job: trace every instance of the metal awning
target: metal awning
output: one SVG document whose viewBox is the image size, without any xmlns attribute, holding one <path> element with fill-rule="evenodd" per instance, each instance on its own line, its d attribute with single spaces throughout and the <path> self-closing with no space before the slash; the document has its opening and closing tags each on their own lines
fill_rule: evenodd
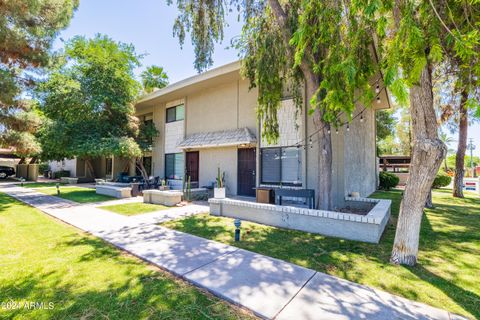
<svg viewBox="0 0 480 320">
<path fill-rule="evenodd" d="M 241 129 L 228 130 L 211 132 L 197 133 L 190 135 L 176 146 L 181 149 L 192 149 L 207 148 L 224 147 L 244 145 L 249 145 L 256 144 L 257 141 L 255 136 L 250 132 L 248 128 L 239 128 Z"/>
</svg>

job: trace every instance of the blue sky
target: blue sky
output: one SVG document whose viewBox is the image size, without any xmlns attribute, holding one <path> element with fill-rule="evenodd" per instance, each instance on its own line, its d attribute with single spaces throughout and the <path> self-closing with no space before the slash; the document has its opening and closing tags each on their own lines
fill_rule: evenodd
<svg viewBox="0 0 480 320">
<path fill-rule="evenodd" d="M 115 40 L 133 44 L 137 52 L 148 54 L 143 60 L 143 65 L 146 66 L 155 64 L 164 67 L 169 77 L 171 83 L 175 82 L 196 74 L 193 67 L 194 53 L 188 37 L 182 50 L 177 39 L 173 37 L 172 28 L 177 12 L 175 6 L 168 6 L 164 0 L 81 0 L 79 8 L 67 29 L 61 32 L 60 37 L 66 40 L 76 35 L 91 37 L 98 33 L 106 34 Z M 228 18 L 230 26 L 225 30 L 225 38 L 222 44 L 216 46 L 214 58 L 214 67 L 238 60 L 237 52 L 233 49 L 227 49 L 232 38 L 240 34 L 241 26 L 237 21 L 237 17 L 235 13 Z M 480 123 L 469 127 L 469 137 L 473 138 L 477 148 L 473 153 L 480 156 Z M 60 48 L 62 44 L 59 38 L 55 44 L 55 48 Z M 135 72 L 139 74 L 144 68 L 140 68 Z M 456 142 L 449 147 L 456 148 Z"/>
<path fill-rule="evenodd" d="M 177 38 L 173 37 L 172 27 L 177 13 L 175 6 L 168 6 L 164 0 L 81 0 L 79 8 L 76 12 L 69 27 L 60 33 L 60 37 L 66 40 L 76 35 L 84 35 L 91 38 L 97 33 L 106 34 L 115 40 L 133 44 L 137 52 L 149 54 L 143 59 L 143 66 L 155 64 L 164 67 L 169 77 L 171 83 L 181 80 L 196 73 L 193 67 L 194 53 L 191 45 L 190 38 L 186 39 L 185 44 L 182 51 Z M 237 22 L 236 15 L 229 18 L 231 22 L 225 33 L 225 39 L 222 44 L 217 45 L 214 58 L 214 66 L 219 66 L 237 60 L 237 52 L 233 49 L 226 49 L 229 45 L 232 38 L 239 35 L 241 30 L 241 25 Z M 63 45 L 58 38 L 54 46 L 58 48 Z M 136 73 L 141 72 L 144 68 L 140 68 Z"/>
</svg>

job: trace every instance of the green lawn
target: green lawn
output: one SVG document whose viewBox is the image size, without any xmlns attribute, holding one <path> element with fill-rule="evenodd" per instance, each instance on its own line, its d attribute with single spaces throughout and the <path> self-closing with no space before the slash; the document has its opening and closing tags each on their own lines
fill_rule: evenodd
<svg viewBox="0 0 480 320">
<path fill-rule="evenodd" d="M 15 310 L 0 309 L 0 319 L 174 319 L 237 319 L 249 317 L 245 312 L 201 291 L 194 287 L 119 250 L 96 238 L 87 235 L 5 195 L 0 192 L 0 273 L 0 303 L 15 302 L 22 305 L 26 302 L 53 303 L 53 309 L 47 310 L 22 308 Z"/>
<path fill-rule="evenodd" d="M 131 203 L 114 205 L 106 206 L 101 206 L 97 208 L 108 210 L 117 213 L 129 216 L 147 213 L 162 210 L 168 209 L 170 208 L 162 205 L 151 204 L 138 202 L 139 203 Z"/>
<path fill-rule="evenodd" d="M 442 190 L 434 192 L 435 209 L 427 210 L 422 222 L 419 261 L 418 265 L 414 267 L 395 266 L 388 263 L 395 232 L 394 225 L 398 212 L 401 195 L 399 190 L 387 192 L 377 192 L 372 197 L 392 199 L 392 223 L 388 225 L 379 245 L 352 241 L 265 226 L 253 223 L 242 222 L 242 241 L 236 244 L 233 239 L 234 233 L 233 219 L 203 215 L 197 215 L 161 224 L 164 226 L 236 246 L 284 260 L 356 282 L 376 287 L 398 295 L 471 317 L 480 318 L 480 199 L 470 194 L 464 199 L 455 199 L 450 196 L 451 190 Z"/>
<path fill-rule="evenodd" d="M 56 187 L 57 182 L 34 182 L 30 183 L 24 183 L 23 187 L 26 188 L 44 188 L 51 187 L 49 188 Z M 60 186 L 66 185 L 63 183 L 59 183 Z"/>
<path fill-rule="evenodd" d="M 96 194 L 95 189 L 79 187 L 61 186 L 60 189 L 60 196 L 58 197 L 80 203 L 87 203 L 107 201 L 116 199 L 116 198 L 104 195 Z M 37 190 L 38 191 L 53 196 L 57 196 L 57 191 L 56 187 L 44 187 Z"/>
</svg>

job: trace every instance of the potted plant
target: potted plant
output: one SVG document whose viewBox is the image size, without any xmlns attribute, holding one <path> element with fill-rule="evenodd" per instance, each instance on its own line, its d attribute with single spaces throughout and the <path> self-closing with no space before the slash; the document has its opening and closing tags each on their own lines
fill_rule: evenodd
<svg viewBox="0 0 480 320">
<path fill-rule="evenodd" d="M 224 171 L 221 175 L 220 169 L 218 166 L 218 171 L 216 181 L 216 185 L 214 189 L 214 198 L 219 199 L 224 199 L 225 197 L 225 173 Z"/>
</svg>

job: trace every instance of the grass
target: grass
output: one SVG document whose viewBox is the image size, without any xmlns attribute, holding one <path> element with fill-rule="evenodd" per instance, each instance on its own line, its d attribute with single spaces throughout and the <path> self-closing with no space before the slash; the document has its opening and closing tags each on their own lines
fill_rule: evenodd
<svg viewBox="0 0 480 320">
<path fill-rule="evenodd" d="M 107 201 L 116 199 L 116 198 L 104 195 L 96 194 L 95 189 L 79 187 L 64 186 L 60 188 L 60 193 L 59 197 L 65 199 L 80 203 L 87 203 Z M 38 191 L 48 195 L 57 196 L 57 191 L 56 187 L 44 187 L 42 188 L 38 188 L 37 192 Z"/>
<path fill-rule="evenodd" d="M 247 313 L 203 292 L 196 288 L 117 249 L 103 241 L 83 233 L 5 195 L 0 192 L 0 273 L 0 303 L 14 302 L 23 306 L 15 310 L 10 310 L 0 307 L 0 319 L 7 319 L 214 319 L 237 319 L 250 317 Z M 25 302 L 53 303 L 53 310 L 23 308 Z"/>
<path fill-rule="evenodd" d="M 48 188 L 48 187 L 52 188 L 56 187 L 57 182 L 34 182 L 32 183 L 24 183 L 23 187 L 26 188 Z M 61 186 L 65 185 L 65 183 L 59 183 L 60 187 Z"/>
<path fill-rule="evenodd" d="M 162 210 L 168 209 L 170 208 L 162 205 L 151 204 L 138 202 L 139 203 L 131 203 L 105 206 L 98 207 L 101 209 L 107 210 L 112 212 L 129 216 L 141 214 Z"/>
<path fill-rule="evenodd" d="M 440 190 L 433 193 L 436 208 L 427 210 L 423 218 L 421 229 L 420 252 L 418 258 L 418 265 L 414 267 L 396 266 L 388 263 L 395 233 L 395 227 L 402 193 L 397 190 L 387 192 L 377 192 L 371 197 L 392 199 L 392 221 L 387 227 L 380 244 L 371 244 L 276 228 L 242 221 L 242 242 L 234 242 L 234 228 L 232 219 L 200 215 L 193 216 L 163 223 L 163 226 L 232 245 L 287 261 L 359 283 L 379 288 L 394 294 L 425 303 L 473 318 L 480 318 L 480 199 L 470 194 L 464 199 L 452 198 L 450 190 Z"/>
</svg>

